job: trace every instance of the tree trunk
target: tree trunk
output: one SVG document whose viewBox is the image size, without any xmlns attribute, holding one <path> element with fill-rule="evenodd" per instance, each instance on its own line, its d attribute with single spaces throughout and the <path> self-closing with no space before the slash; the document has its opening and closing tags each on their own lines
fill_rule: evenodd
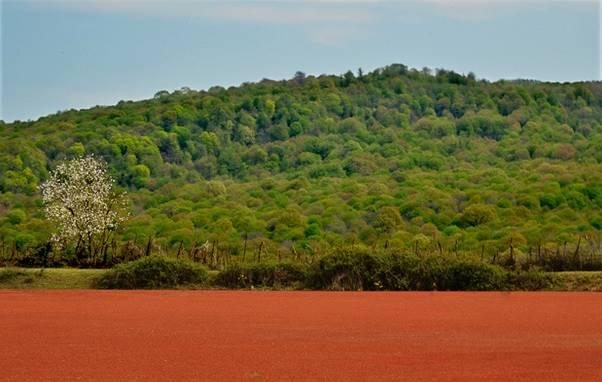
<svg viewBox="0 0 602 382">
<path fill-rule="evenodd" d="M 106 267 L 108 259 L 108 250 L 109 244 L 108 242 L 104 245 L 103 250 L 103 262 L 102 262 L 104 267 Z"/>
<path fill-rule="evenodd" d="M 89 264 L 93 262 L 95 255 L 93 245 L 93 236 L 94 235 L 90 234 L 88 236 L 88 257 L 89 255 L 88 262 Z"/>
</svg>

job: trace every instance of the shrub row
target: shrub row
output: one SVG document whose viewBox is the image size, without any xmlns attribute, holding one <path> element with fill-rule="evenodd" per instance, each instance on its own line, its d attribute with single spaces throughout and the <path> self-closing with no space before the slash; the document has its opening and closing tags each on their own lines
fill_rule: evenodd
<svg viewBox="0 0 602 382">
<path fill-rule="evenodd" d="M 420 256 L 394 253 L 374 255 L 365 250 L 344 250 L 322 257 L 311 265 L 286 262 L 273 262 L 232 265 L 217 274 L 211 285 L 227 288 L 256 288 L 336 290 L 390 290 L 394 291 L 417 290 L 464 290 L 468 291 L 501 290 L 537 290 L 551 287 L 554 281 L 551 276 L 536 270 L 518 273 L 508 272 L 499 266 L 486 263 L 472 257 Z M 209 286 L 208 273 L 202 266 L 188 261 L 156 256 L 151 256 L 117 266 L 103 274 L 96 284 L 100 288 L 133 289 L 151 289 L 183 287 L 193 285 Z"/>
<path fill-rule="evenodd" d="M 161 289 L 192 285 L 202 285 L 207 283 L 208 277 L 207 269 L 195 263 L 189 261 L 157 256 L 149 256 L 131 262 L 119 265 L 105 272 L 97 281 L 96 286 L 102 289 Z"/>
<path fill-rule="evenodd" d="M 389 254 L 376 256 L 362 251 L 343 251 L 336 254 L 324 257 L 310 271 L 309 287 L 316 289 L 345 290 L 495 290 L 505 288 L 506 272 L 500 267 L 482 262 L 476 259 L 435 256 L 420 257 L 409 254 Z"/>
<path fill-rule="evenodd" d="M 284 262 L 278 263 L 270 262 L 268 263 L 259 263 L 240 265 L 233 265 L 222 271 L 218 274 L 214 282 L 214 285 L 229 288 L 248 288 L 253 287 L 276 288 L 303 288 L 308 277 L 308 267 L 304 264 Z"/>
<path fill-rule="evenodd" d="M 375 255 L 363 250 L 343 250 L 321 258 L 312 265 L 277 263 L 234 265 L 219 273 L 215 281 L 216 285 L 228 288 L 266 287 L 271 288 L 303 288 L 321 290 L 390 290 L 395 291 L 418 290 L 460 290 L 473 291 L 496 290 L 534 290 L 545 289 L 553 285 L 553 277 L 536 270 L 525 272 L 508 272 L 499 266 L 486 263 L 472 257 L 417 256 L 410 254 L 383 254 Z"/>
</svg>

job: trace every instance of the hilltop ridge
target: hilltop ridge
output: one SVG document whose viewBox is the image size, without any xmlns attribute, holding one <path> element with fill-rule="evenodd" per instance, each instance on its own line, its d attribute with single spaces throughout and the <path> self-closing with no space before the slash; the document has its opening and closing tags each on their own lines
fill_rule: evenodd
<svg viewBox="0 0 602 382">
<path fill-rule="evenodd" d="M 602 86 L 598 82 L 557 84 L 521 80 L 492 83 L 450 71 L 418 71 L 397 63 L 368 73 L 310 76 L 298 72 L 291 80 L 265 80 L 226 89 L 159 91 L 153 99 L 54 114 L 34 121 L 0 124 L 0 236 L 4 243 L 21 249 L 34 248 L 47 240 L 51 230 L 40 212 L 37 186 L 60 160 L 92 153 L 106 160 L 120 187 L 129 190 L 134 216 L 119 235 L 119 241 L 137 243 L 151 235 L 164 250 L 207 241 L 216 242 L 223 250 L 238 254 L 243 239 L 262 241 L 273 254 L 295 250 L 311 252 L 348 243 L 437 251 L 441 248 L 481 252 L 491 257 L 510 248 L 524 254 L 542 246 L 552 251 L 563 245 L 575 246 L 582 236 L 595 245 L 602 225 Z"/>
</svg>

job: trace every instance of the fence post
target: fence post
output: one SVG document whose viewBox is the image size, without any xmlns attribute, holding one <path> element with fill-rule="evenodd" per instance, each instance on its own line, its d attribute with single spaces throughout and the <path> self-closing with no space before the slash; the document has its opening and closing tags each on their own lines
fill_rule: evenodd
<svg viewBox="0 0 602 382">
<path fill-rule="evenodd" d="M 247 250 L 247 246 L 248 234 L 249 233 L 245 232 L 244 241 L 243 254 L 242 261 L 244 264 L 246 255 Z"/>
<path fill-rule="evenodd" d="M 152 251 L 152 236 L 153 235 L 149 236 L 145 252 L 145 256 L 150 256 Z"/>
<path fill-rule="evenodd" d="M 258 262 L 261 263 L 261 255 L 264 243 L 265 242 L 261 241 L 260 244 L 258 252 Z"/>
<path fill-rule="evenodd" d="M 180 255 L 183 247 L 183 240 L 181 240 L 177 253 L 176 258 L 179 258 Z"/>
<path fill-rule="evenodd" d="M 582 269 L 582 265 L 581 258 L 579 253 L 581 241 L 581 235 L 579 235 L 578 242 L 575 250 L 574 259 L 575 257 L 579 265 L 579 269 L 581 270 Z"/>
<path fill-rule="evenodd" d="M 299 256 L 294 244 L 293 244 L 291 248 L 291 250 L 293 254 L 295 260 L 297 261 L 299 260 Z"/>
</svg>

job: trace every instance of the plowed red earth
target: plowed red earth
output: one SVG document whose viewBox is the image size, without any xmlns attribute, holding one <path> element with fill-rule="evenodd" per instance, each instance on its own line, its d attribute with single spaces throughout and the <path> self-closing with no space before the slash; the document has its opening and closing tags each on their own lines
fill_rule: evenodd
<svg viewBox="0 0 602 382">
<path fill-rule="evenodd" d="M 17 381 L 94 381 L 156 381 L 179 380 L 215 381 L 506 381 L 602 381 L 602 294 L 586 293 L 354 293 L 296 292 L 171 291 L 0 291 L 0 380 Z"/>
</svg>

